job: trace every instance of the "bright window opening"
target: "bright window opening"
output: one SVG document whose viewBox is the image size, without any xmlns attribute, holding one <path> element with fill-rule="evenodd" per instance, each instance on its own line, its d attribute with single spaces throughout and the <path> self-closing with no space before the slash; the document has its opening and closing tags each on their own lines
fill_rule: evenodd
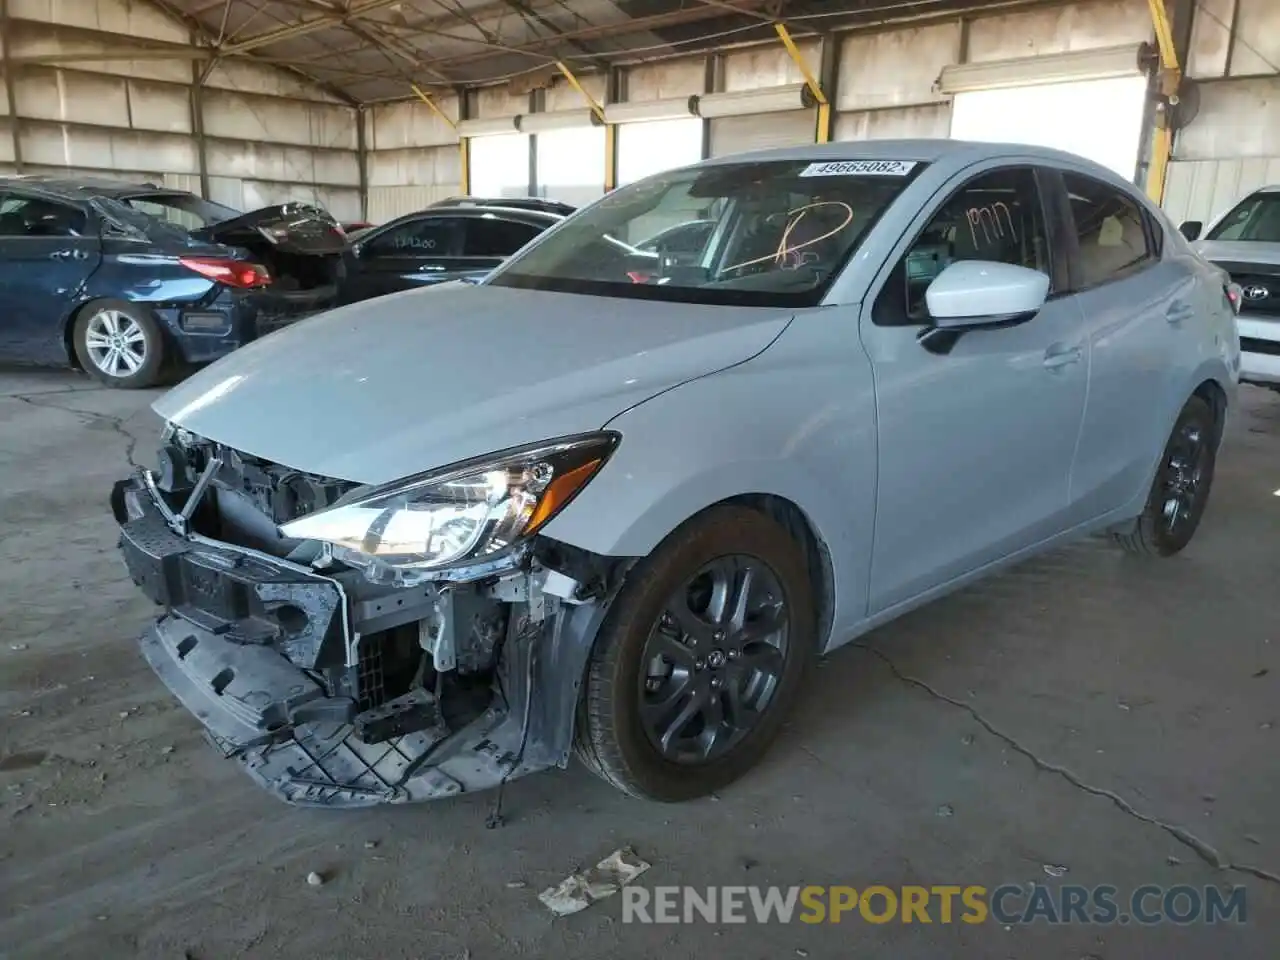
<svg viewBox="0 0 1280 960">
<path fill-rule="evenodd" d="M 539 133 L 536 137 L 538 196 L 580 206 L 589 203 L 603 195 L 606 157 L 605 131 L 603 127 L 588 126 Z"/>
<path fill-rule="evenodd" d="M 529 192 L 529 150 L 527 134 L 512 133 L 489 136 L 477 137 L 470 141 L 470 194 L 481 197 L 504 197 L 527 196 Z"/>
<path fill-rule="evenodd" d="M 678 119 L 620 124 L 618 128 L 618 149 L 617 182 L 619 186 L 634 182 L 656 173 L 699 162 L 702 157 L 703 121 L 697 118 Z"/>
<path fill-rule="evenodd" d="M 1147 89 L 1146 77 L 1137 76 L 957 93 L 953 101 L 951 138 L 984 142 L 1022 143 L 1065 150 L 1096 161 L 1130 181 L 1136 176 Z"/>
</svg>

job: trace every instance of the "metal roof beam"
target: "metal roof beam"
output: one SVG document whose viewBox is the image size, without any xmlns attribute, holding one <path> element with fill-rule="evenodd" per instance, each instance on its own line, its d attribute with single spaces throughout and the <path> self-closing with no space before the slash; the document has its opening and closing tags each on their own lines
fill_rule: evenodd
<svg viewBox="0 0 1280 960">
<path fill-rule="evenodd" d="M 362 3 L 353 3 L 346 10 L 327 13 L 255 35 L 233 44 L 222 47 L 221 52 L 225 54 L 243 53 L 270 44 L 302 36 L 365 17 L 379 10 L 393 6 L 402 0 L 366 0 Z"/>
<path fill-rule="evenodd" d="M 558 36 L 544 37 L 503 50 L 546 60 L 546 55 L 542 51 L 571 40 L 586 40 L 640 33 L 670 26 L 713 19 L 718 15 L 715 7 L 701 5 L 631 19 L 624 22 L 612 24 L 600 24 L 566 31 Z M 441 68 L 469 63 L 484 59 L 492 54 L 477 53 L 441 58 L 430 62 L 433 66 Z M 737 13 L 747 13 L 747 6 L 759 8 L 769 0 L 740 0 L 733 5 Z"/>
</svg>

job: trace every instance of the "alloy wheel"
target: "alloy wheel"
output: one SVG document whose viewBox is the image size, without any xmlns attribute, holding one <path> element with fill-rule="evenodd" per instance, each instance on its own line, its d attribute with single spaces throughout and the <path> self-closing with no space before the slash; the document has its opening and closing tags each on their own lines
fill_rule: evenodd
<svg viewBox="0 0 1280 960">
<path fill-rule="evenodd" d="M 132 317 L 121 311 L 104 308 L 92 316 L 87 324 L 85 334 L 85 345 L 90 361 L 101 371 L 109 376 L 121 378 L 130 376 L 142 368 L 147 359 L 148 344 L 145 331 Z"/>
<path fill-rule="evenodd" d="M 716 760 L 734 747 L 756 726 L 776 695 L 788 655 L 789 617 L 779 579 L 763 561 L 746 555 L 731 555 L 714 559 L 672 593 L 649 633 L 642 656 L 640 720 L 647 737 L 665 759 L 679 763 L 704 763 Z"/>
<path fill-rule="evenodd" d="M 1191 421 L 1183 424 L 1175 434 L 1164 469 L 1161 515 L 1170 536 L 1176 536 L 1188 522 L 1194 522 L 1204 484 L 1205 465 L 1208 457 L 1208 437 L 1201 424 Z"/>
</svg>

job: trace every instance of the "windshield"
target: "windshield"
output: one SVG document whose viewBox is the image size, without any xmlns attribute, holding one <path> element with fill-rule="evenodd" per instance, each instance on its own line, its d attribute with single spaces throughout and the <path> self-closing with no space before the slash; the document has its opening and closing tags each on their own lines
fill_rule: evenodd
<svg viewBox="0 0 1280 960">
<path fill-rule="evenodd" d="M 132 197 L 118 198 L 121 204 L 148 216 L 190 230 L 199 229 L 212 224 L 232 219 L 241 215 L 239 211 L 188 193 L 177 193 L 169 194 L 149 193 Z"/>
<path fill-rule="evenodd" d="M 873 224 L 923 165 L 910 161 L 826 161 L 790 160 L 746 162 L 692 167 L 661 174 L 620 189 L 572 217 L 499 269 L 487 283 L 496 286 L 695 303 L 796 307 L 815 305 Z"/>
<path fill-rule="evenodd" d="M 1208 240 L 1237 241 L 1280 242 L 1280 192 L 1266 192 L 1252 195 L 1236 206 L 1208 235 Z"/>
</svg>

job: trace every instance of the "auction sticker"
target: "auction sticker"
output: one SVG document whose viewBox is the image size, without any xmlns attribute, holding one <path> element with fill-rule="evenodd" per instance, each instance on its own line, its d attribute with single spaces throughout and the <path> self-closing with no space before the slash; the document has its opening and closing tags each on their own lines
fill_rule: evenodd
<svg viewBox="0 0 1280 960">
<path fill-rule="evenodd" d="M 906 176 L 916 167 L 916 161 L 890 160 L 850 160 L 846 161 L 813 162 L 798 175 L 804 177 L 862 175 L 885 176 Z"/>
</svg>

